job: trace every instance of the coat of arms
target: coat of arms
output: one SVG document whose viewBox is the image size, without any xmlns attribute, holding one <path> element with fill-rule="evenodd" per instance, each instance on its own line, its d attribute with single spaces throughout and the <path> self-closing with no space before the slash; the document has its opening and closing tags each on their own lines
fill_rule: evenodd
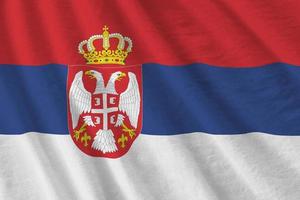
<svg viewBox="0 0 300 200">
<path fill-rule="evenodd" d="M 68 85 L 67 89 L 68 101 L 68 119 L 69 131 L 74 142 L 82 151 L 91 156 L 116 158 L 125 154 L 139 134 L 142 126 L 142 79 L 141 66 L 125 66 L 125 60 L 132 49 L 132 42 L 130 38 L 124 37 L 119 33 L 109 33 L 108 29 L 105 25 L 102 35 L 95 35 L 81 42 L 78 47 L 79 52 L 87 60 L 87 65 L 77 65 L 69 66 L 68 75 Z"/>
</svg>

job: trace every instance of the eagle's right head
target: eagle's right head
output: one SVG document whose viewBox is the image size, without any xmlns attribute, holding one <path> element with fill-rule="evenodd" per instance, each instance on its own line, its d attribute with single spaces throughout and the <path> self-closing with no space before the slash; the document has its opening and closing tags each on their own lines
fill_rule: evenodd
<svg viewBox="0 0 300 200">
<path fill-rule="evenodd" d="M 112 83 L 113 82 L 114 84 L 115 81 L 119 81 L 123 78 L 126 77 L 126 73 L 119 71 L 115 72 L 111 75 L 110 79 Z"/>
</svg>

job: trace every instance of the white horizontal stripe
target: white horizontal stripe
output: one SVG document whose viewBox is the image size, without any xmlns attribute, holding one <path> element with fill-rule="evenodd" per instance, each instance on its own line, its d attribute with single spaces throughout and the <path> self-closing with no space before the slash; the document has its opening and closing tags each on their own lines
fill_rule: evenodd
<svg viewBox="0 0 300 200">
<path fill-rule="evenodd" d="M 74 144 L 69 136 L 32 133 L 21 135 L 0 135 L 0 199 L 8 200 L 13 199 L 23 200 L 85 199 L 107 199 L 111 200 L 118 199 L 140 200 L 145 199 L 168 199 L 189 200 L 194 199 L 213 200 L 217 199 L 224 200 L 255 200 L 259 199 L 270 200 L 300 200 L 300 137 L 277 136 L 258 133 L 239 135 L 230 135 L 222 136 L 197 133 L 173 136 L 158 136 L 140 135 L 129 152 L 123 157 L 119 159 L 108 159 L 89 157 L 80 152 Z"/>
</svg>

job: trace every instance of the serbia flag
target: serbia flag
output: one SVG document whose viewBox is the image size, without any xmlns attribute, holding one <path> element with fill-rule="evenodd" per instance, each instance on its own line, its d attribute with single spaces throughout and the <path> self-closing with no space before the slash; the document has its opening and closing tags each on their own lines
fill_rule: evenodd
<svg viewBox="0 0 300 200">
<path fill-rule="evenodd" d="M 156 200 L 161 199 L 218 200 L 300 200 L 300 14 L 300 2 L 296 0 L 283 1 L 279 0 L 188 0 L 160 1 L 156 0 L 98 1 L 43 0 L 37 1 L 3 0 L 0 9 L 0 199 L 8 200 L 73 199 L 95 200 L 101 199 Z"/>
</svg>

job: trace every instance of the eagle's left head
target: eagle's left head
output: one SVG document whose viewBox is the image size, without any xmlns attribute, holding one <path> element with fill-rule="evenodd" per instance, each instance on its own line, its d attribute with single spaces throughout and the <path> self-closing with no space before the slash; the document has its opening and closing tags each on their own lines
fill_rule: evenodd
<svg viewBox="0 0 300 200">
<path fill-rule="evenodd" d="M 91 79 L 98 79 L 96 80 L 102 79 L 102 74 L 100 72 L 93 70 L 89 70 L 85 72 L 85 76 L 86 75 Z"/>
</svg>

